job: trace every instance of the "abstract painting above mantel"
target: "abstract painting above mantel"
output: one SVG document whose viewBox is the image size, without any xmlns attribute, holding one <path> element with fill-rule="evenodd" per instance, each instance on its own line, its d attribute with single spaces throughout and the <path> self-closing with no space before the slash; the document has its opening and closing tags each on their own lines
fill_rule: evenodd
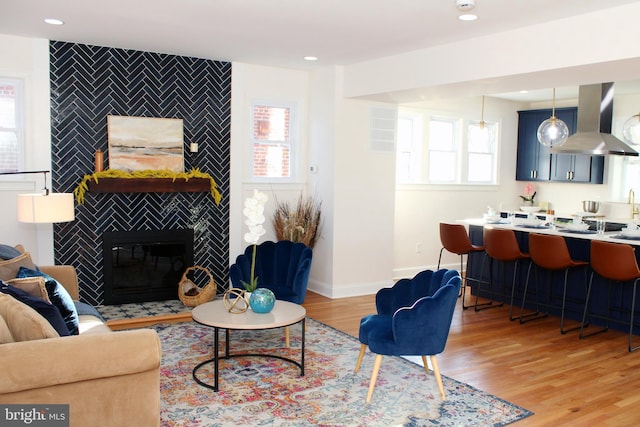
<svg viewBox="0 0 640 427">
<path fill-rule="evenodd" d="M 108 154 L 109 168 L 128 171 L 147 170 L 160 170 L 167 169 L 174 172 L 184 172 L 184 152 L 183 119 L 178 119 L 120 116 L 108 115 L 107 119 L 108 139 L 109 149 Z"/>
</svg>

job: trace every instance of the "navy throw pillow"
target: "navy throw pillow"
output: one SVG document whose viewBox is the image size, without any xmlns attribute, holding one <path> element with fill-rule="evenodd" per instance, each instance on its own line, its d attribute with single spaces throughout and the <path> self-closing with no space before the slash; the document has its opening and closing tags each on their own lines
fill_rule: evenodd
<svg viewBox="0 0 640 427">
<path fill-rule="evenodd" d="M 25 267 L 20 267 L 17 278 L 36 277 L 43 277 L 45 280 L 45 287 L 50 300 L 53 305 L 57 307 L 64 320 L 70 335 L 79 335 L 79 319 L 76 307 L 73 300 L 64 286 L 55 279 L 42 271 L 30 269 Z"/>
<path fill-rule="evenodd" d="M 0 292 L 10 295 L 19 301 L 27 305 L 35 310 L 48 321 L 60 336 L 69 336 L 69 331 L 60 312 L 57 307 L 38 297 L 35 297 L 20 289 L 4 283 L 5 282 L 0 282 Z"/>
</svg>

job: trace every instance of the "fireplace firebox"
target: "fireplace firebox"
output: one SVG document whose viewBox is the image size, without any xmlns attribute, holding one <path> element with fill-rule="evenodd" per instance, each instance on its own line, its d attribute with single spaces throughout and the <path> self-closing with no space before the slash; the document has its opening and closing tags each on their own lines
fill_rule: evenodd
<svg viewBox="0 0 640 427">
<path fill-rule="evenodd" d="M 178 299 L 178 285 L 186 268 L 193 265 L 194 234 L 192 229 L 117 231 L 103 233 L 104 305 L 139 302 L 173 300 Z"/>
</svg>

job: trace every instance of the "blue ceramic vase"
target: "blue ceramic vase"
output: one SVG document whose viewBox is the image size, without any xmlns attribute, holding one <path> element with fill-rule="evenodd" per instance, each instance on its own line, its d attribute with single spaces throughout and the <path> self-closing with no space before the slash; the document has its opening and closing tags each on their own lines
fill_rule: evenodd
<svg viewBox="0 0 640 427">
<path fill-rule="evenodd" d="M 251 293 L 250 301 L 249 301 L 251 309 L 256 313 L 269 313 L 273 309 L 276 299 L 274 294 L 271 290 L 264 288 L 258 288 Z"/>
</svg>

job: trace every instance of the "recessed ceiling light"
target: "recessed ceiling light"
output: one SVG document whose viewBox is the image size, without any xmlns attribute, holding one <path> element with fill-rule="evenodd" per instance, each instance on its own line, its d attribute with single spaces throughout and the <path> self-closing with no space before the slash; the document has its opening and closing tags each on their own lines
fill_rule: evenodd
<svg viewBox="0 0 640 427">
<path fill-rule="evenodd" d="M 314 61 L 318 60 L 318 58 L 314 56 L 306 56 L 305 55 L 304 60 L 309 61 Z"/>
<path fill-rule="evenodd" d="M 458 19 L 464 21 L 473 21 L 477 19 L 478 18 L 477 15 L 473 14 L 463 14 L 458 16 Z"/>
<path fill-rule="evenodd" d="M 44 19 L 44 22 L 51 25 L 63 25 L 64 23 L 62 20 L 50 18 L 46 18 L 48 19 Z"/>
</svg>

